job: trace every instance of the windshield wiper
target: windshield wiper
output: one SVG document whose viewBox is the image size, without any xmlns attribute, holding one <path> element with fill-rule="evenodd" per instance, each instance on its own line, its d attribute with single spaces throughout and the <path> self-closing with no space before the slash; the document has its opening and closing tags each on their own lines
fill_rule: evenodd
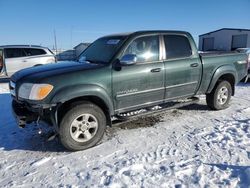
<svg viewBox="0 0 250 188">
<path fill-rule="evenodd" d="M 83 60 L 78 59 L 79 64 L 80 63 L 84 63 L 84 62 L 96 64 L 95 61 L 85 59 Z"/>
<path fill-rule="evenodd" d="M 79 58 L 78 61 L 80 63 L 89 62 L 87 63 L 96 64 L 106 64 L 107 62 L 96 60 L 92 60 L 83 58 Z"/>
<path fill-rule="evenodd" d="M 94 61 L 85 59 L 87 60 L 84 60 L 89 63 L 96 64 L 98 64 Z"/>
<path fill-rule="evenodd" d="M 99 64 L 106 64 L 108 62 L 94 60 L 90 60 L 86 59 L 85 61 L 90 62 L 88 63 Z"/>
</svg>

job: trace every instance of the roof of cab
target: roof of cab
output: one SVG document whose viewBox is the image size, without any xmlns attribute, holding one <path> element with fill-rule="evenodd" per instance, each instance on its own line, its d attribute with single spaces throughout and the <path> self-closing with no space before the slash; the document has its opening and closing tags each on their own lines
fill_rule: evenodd
<svg viewBox="0 0 250 188">
<path fill-rule="evenodd" d="M 112 37 L 127 36 L 143 35 L 146 34 L 162 34 L 166 33 L 171 34 L 181 34 L 190 35 L 190 33 L 185 31 L 171 30 L 142 30 L 140 31 L 131 32 L 121 33 L 114 34 L 103 36 L 106 37 Z"/>
</svg>

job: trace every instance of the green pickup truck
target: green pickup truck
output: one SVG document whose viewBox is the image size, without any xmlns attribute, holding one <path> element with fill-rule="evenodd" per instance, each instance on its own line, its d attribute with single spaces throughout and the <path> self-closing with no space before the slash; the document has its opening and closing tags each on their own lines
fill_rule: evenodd
<svg viewBox="0 0 250 188">
<path fill-rule="evenodd" d="M 119 119 L 130 112 L 140 111 L 142 109 L 151 109 L 155 106 L 163 106 L 178 100 L 189 100 L 198 95 L 206 94 L 207 105 L 212 109 L 219 110 L 227 108 L 231 97 L 235 92 L 235 86 L 247 73 L 248 63 L 246 54 L 237 52 L 227 53 L 199 54 L 192 36 L 188 32 L 178 31 L 137 31 L 139 32 L 116 34 L 100 38 L 91 44 L 80 56 L 77 62 L 65 62 L 24 69 L 14 74 L 10 80 L 10 91 L 13 99 L 12 108 L 19 126 L 23 127 L 27 124 L 41 120 L 54 126 L 63 145 L 70 150 L 82 150 L 96 145 L 103 136 L 106 126 L 111 126 L 114 119 Z M 143 115 L 143 113 L 129 113 L 132 114 Z"/>
</svg>

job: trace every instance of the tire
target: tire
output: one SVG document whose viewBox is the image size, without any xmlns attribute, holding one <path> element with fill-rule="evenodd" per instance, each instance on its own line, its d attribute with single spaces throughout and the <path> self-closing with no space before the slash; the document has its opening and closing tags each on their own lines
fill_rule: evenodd
<svg viewBox="0 0 250 188">
<path fill-rule="evenodd" d="M 103 111 L 99 107 L 94 104 L 90 103 L 84 103 L 71 108 L 64 116 L 60 124 L 59 129 L 59 135 L 61 142 L 65 148 L 70 149 L 68 150 L 75 151 L 84 150 L 91 147 L 95 146 L 102 138 L 104 134 L 106 126 L 106 117 Z"/>
<path fill-rule="evenodd" d="M 211 93 L 207 94 L 206 95 L 206 100 L 208 107 L 214 110 L 220 110 L 225 109 L 229 107 L 229 103 L 232 95 L 232 88 L 231 84 L 227 81 L 219 81 L 214 88 Z"/>
</svg>

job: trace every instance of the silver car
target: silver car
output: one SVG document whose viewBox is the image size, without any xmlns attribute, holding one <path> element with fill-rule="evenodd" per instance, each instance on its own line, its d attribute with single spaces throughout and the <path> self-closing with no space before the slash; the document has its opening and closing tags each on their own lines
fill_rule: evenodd
<svg viewBox="0 0 250 188">
<path fill-rule="evenodd" d="M 245 80 L 246 83 L 250 78 L 250 48 L 239 48 L 235 50 L 239 52 L 246 53 L 248 56 L 248 60 L 247 58 L 248 64 L 248 74 L 244 80 Z"/>
<path fill-rule="evenodd" d="M 0 46 L 0 76 L 5 76 L 9 77 L 17 71 L 25 68 L 56 62 L 56 58 L 54 54 L 48 48 L 39 46 L 19 45 L 8 45 L 6 46 Z"/>
</svg>

